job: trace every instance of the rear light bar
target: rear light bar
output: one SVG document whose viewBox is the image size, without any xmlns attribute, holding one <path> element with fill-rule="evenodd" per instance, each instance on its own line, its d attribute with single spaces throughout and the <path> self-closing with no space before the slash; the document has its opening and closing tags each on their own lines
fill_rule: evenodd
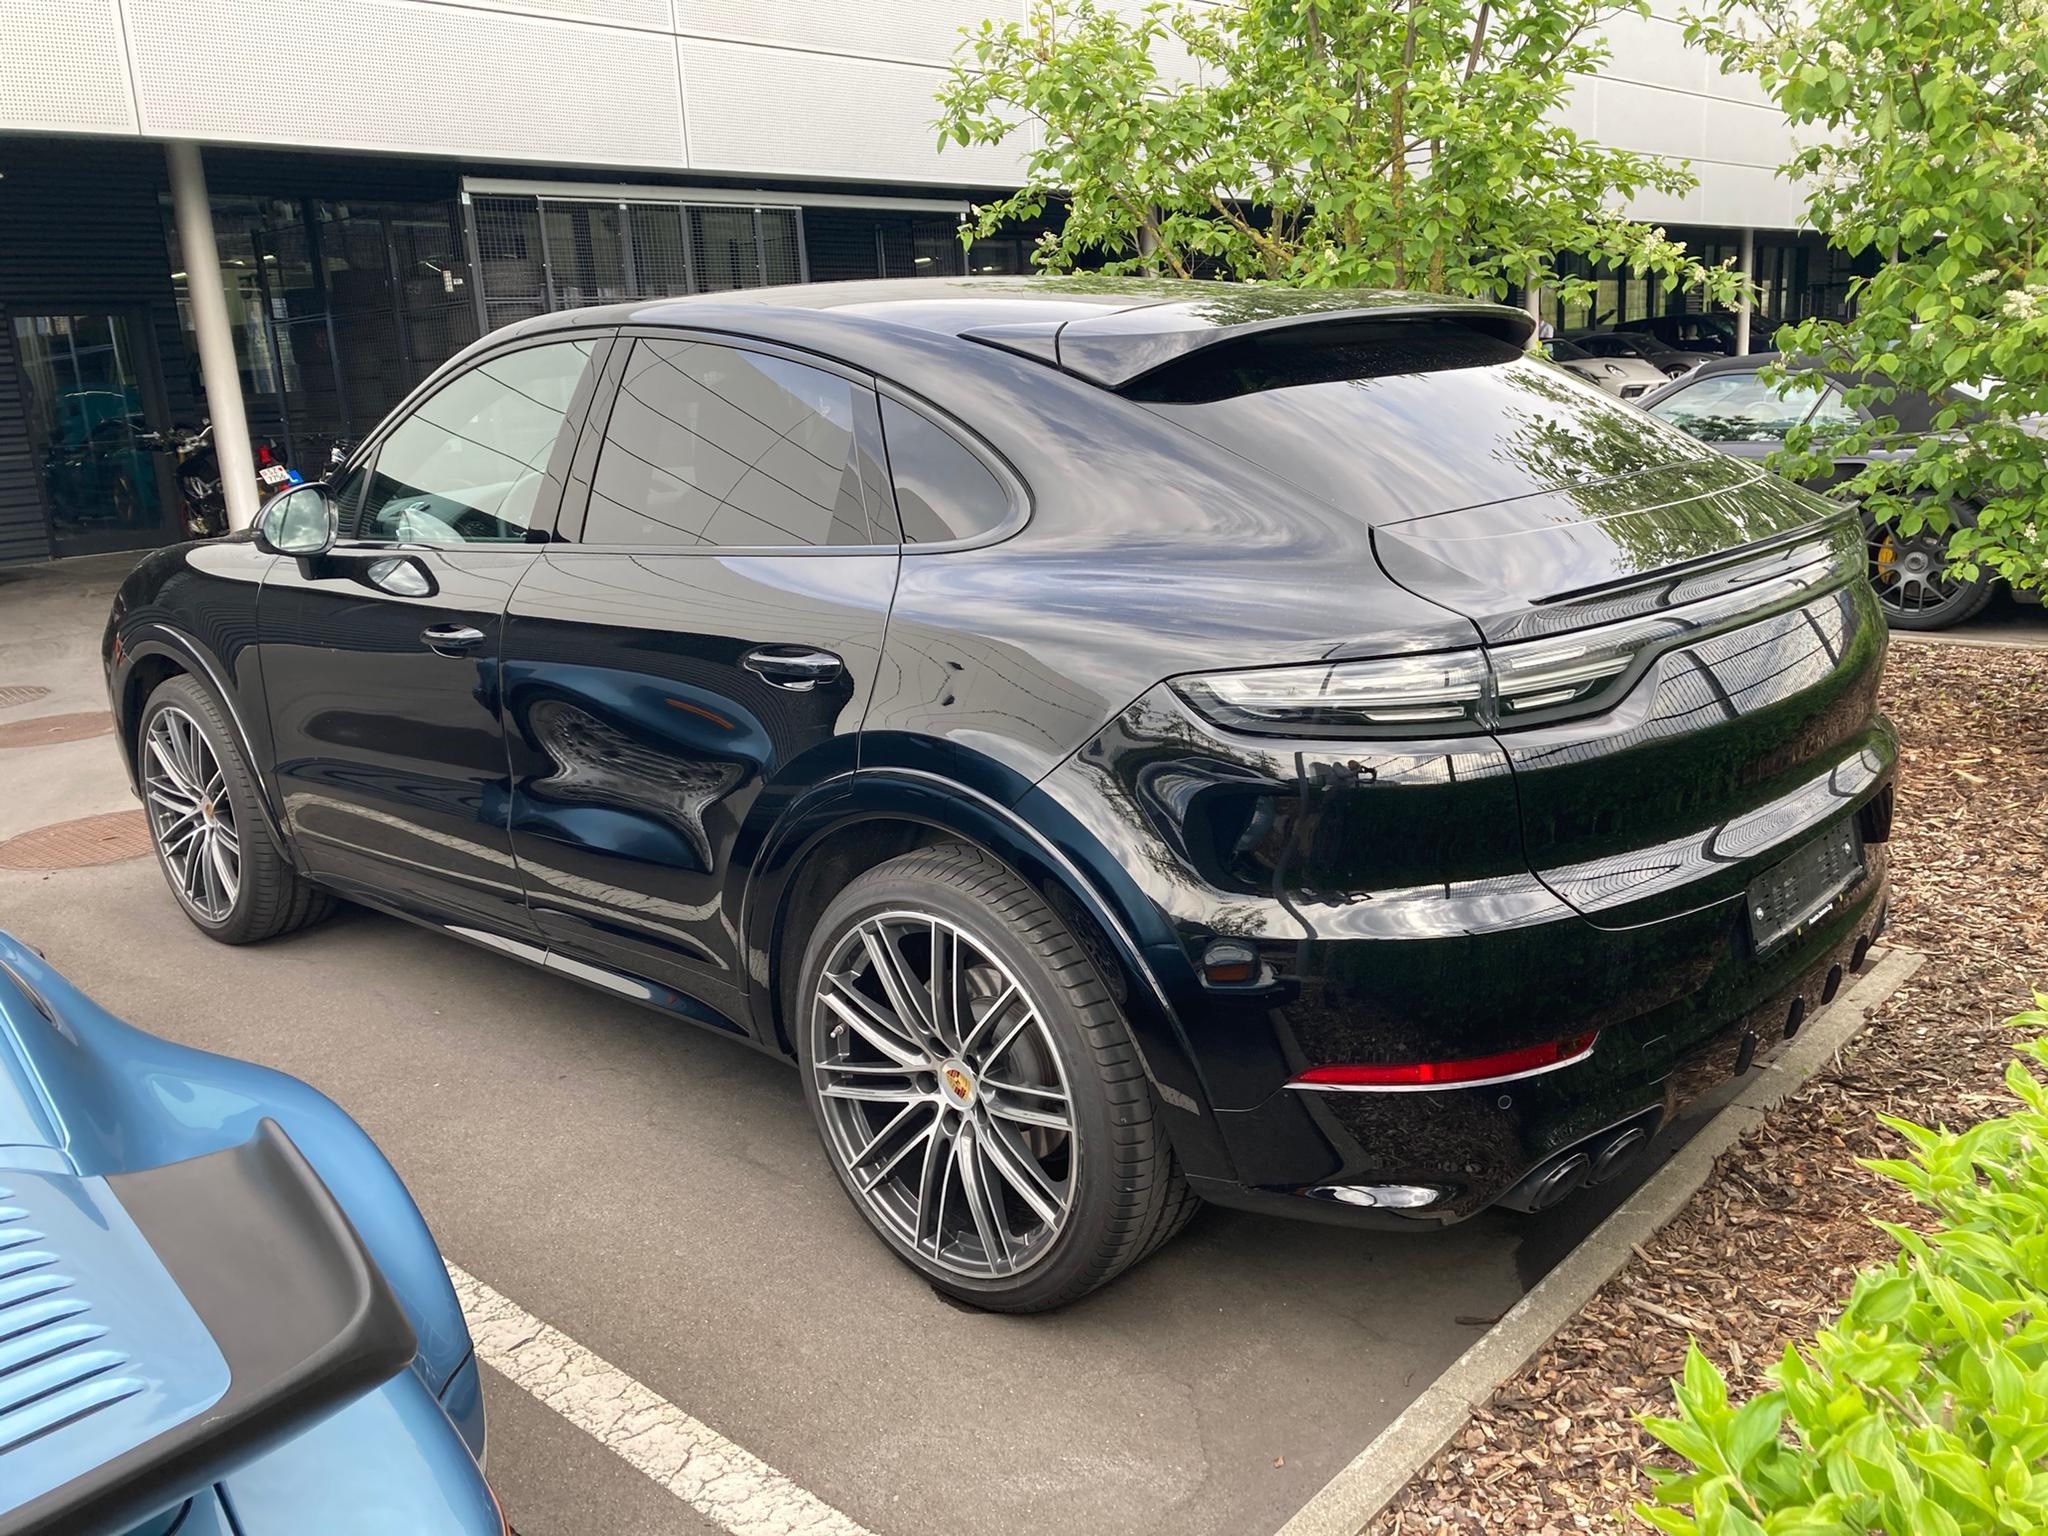
<svg viewBox="0 0 2048 1536">
<path fill-rule="evenodd" d="M 1289 1082 L 1291 1088 L 1315 1091 L 1414 1091 L 1452 1087 L 1483 1086 L 1541 1074 L 1578 1063 L 1591 1055 L 1599 1031 L 1589 1031 L 1560 1040 L 1483 1056 L 1448 1061 L 1389 1064 L 1345 1064 L 1316 1066 Z"/>
<path fill-rule="evenodd" d="M 1210 723 L 1252 734 L 1321 738 L 1481 734 L 1610 708 L 1658 654 L 1811 600 L 1820 586 L 1840 579 L 1844 566 L 1826 558 L 1758 583 L 1635 618 L 1537 639 L 1437 653 L 1211 673 L 1171 680 L 1179 697 Z"/>
</svg>

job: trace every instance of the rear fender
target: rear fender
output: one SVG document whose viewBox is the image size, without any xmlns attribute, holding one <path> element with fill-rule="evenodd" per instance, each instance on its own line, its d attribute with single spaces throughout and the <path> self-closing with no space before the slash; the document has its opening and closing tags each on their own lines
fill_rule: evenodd
<svg viewBox="0 0 2048 1536">
<path fill-rule="evenodd" d="M 829 836 L 864 822 L 908 822 L 957 836 L 994 854 L 1038 890 L 1082 940 L 1115 991 L 1175 1150 L 1189 1175 L 1231 1179 L 1232 1165 L 1173 1001 L 1196 988 L 1192 969 L 1169 923 L 1095 838 L 1062 805 L 1000 766 L 983 762 L 973 775 L 983 787 L 971 787 L 958 776 L 911 768 L 868 769 L 826 785 L 790 808 L 756 866 L 742 914 L 758 1033 L 790 1053 L 790 1041 L 779 1015 L 775 958 L 780 952 L 784 916 L 808 855 Z M 1019 790 L 1014 806 L 988 791 L 1007 787 Z M 989 775 L 1017 780 L 1013 787 L 992 782 Z"/>
</svg>

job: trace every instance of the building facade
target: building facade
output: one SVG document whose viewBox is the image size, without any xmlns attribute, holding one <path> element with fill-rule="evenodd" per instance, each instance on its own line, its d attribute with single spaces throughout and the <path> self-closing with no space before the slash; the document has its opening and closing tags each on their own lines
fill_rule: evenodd
<svg viewBox="0 0 2048 1536">
<path fill-rule="evenodd" d="M 183 535 L 185 509 L 175 443 L 234 394 L 258 448 L 317 473 L 331 447 L 360 435 L 439 362 L 491 327 L 550 308 L 769 283 L 1027 269 L 1031 229 L 963 251 L 954 233 L 969 204 L 1016 185 L 1029 144 L 938 151 L 932 103 L 962 25 L 1022 11 L 1023 0 L 233 0 L 14 0 L 0 53 L 0 564 L 169 542 Z M 1792 318 L 1839 302 L 1839 284 L 1817 239 L 1797 232 L 1799 194 L 1774 173 L 1791 151 L 1784 122 L 1755 89 L 1684 44 L 1673 0 L 1657 0 L 1659 15 L 1611 22 L 1612 68 L 1577 85 L 1569 120 L 1591 138 L 1691 162 L 1699 189 L 1635 208 L 1713 255 L 1735 255 L 1749 236 L 1769 318 Z M 1647 284 L 1603 276 L 1594 305 L 1549 316 L 1561 324 L 1626 323 L 1674 302 Z"/>
</svg>

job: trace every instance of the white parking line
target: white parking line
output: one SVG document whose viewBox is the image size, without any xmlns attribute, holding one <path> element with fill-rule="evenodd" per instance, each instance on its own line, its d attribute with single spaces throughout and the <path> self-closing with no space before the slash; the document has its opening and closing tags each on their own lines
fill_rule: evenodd
<svg viewBox="0 0 2048 1536">
<path fill-rule="evenodd" d="M 447 1263 L 480 1359 L 733 1536 L 870 1536 L 862 1526 L 576 1342 L 530 1314 L 453 1263 Z"/>
</svg>

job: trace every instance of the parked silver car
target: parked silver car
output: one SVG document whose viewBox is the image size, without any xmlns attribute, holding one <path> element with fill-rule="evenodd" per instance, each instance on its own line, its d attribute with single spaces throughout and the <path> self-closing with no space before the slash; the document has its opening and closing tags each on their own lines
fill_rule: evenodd
<svg viewBox="0 0 2048 1536">
<path fill-rule="evenodd" d="M 1630 357 L 1595 357 L 1573 342 L 1560 337 L 1551 337 L 1540 344 L 1543 354 L 1556 364 L 1580 376 L 1610 394 L 1625 400 L 1634 401 L 1669 382 L 1667 375 L 1649 363 Z"/>
</svg>

